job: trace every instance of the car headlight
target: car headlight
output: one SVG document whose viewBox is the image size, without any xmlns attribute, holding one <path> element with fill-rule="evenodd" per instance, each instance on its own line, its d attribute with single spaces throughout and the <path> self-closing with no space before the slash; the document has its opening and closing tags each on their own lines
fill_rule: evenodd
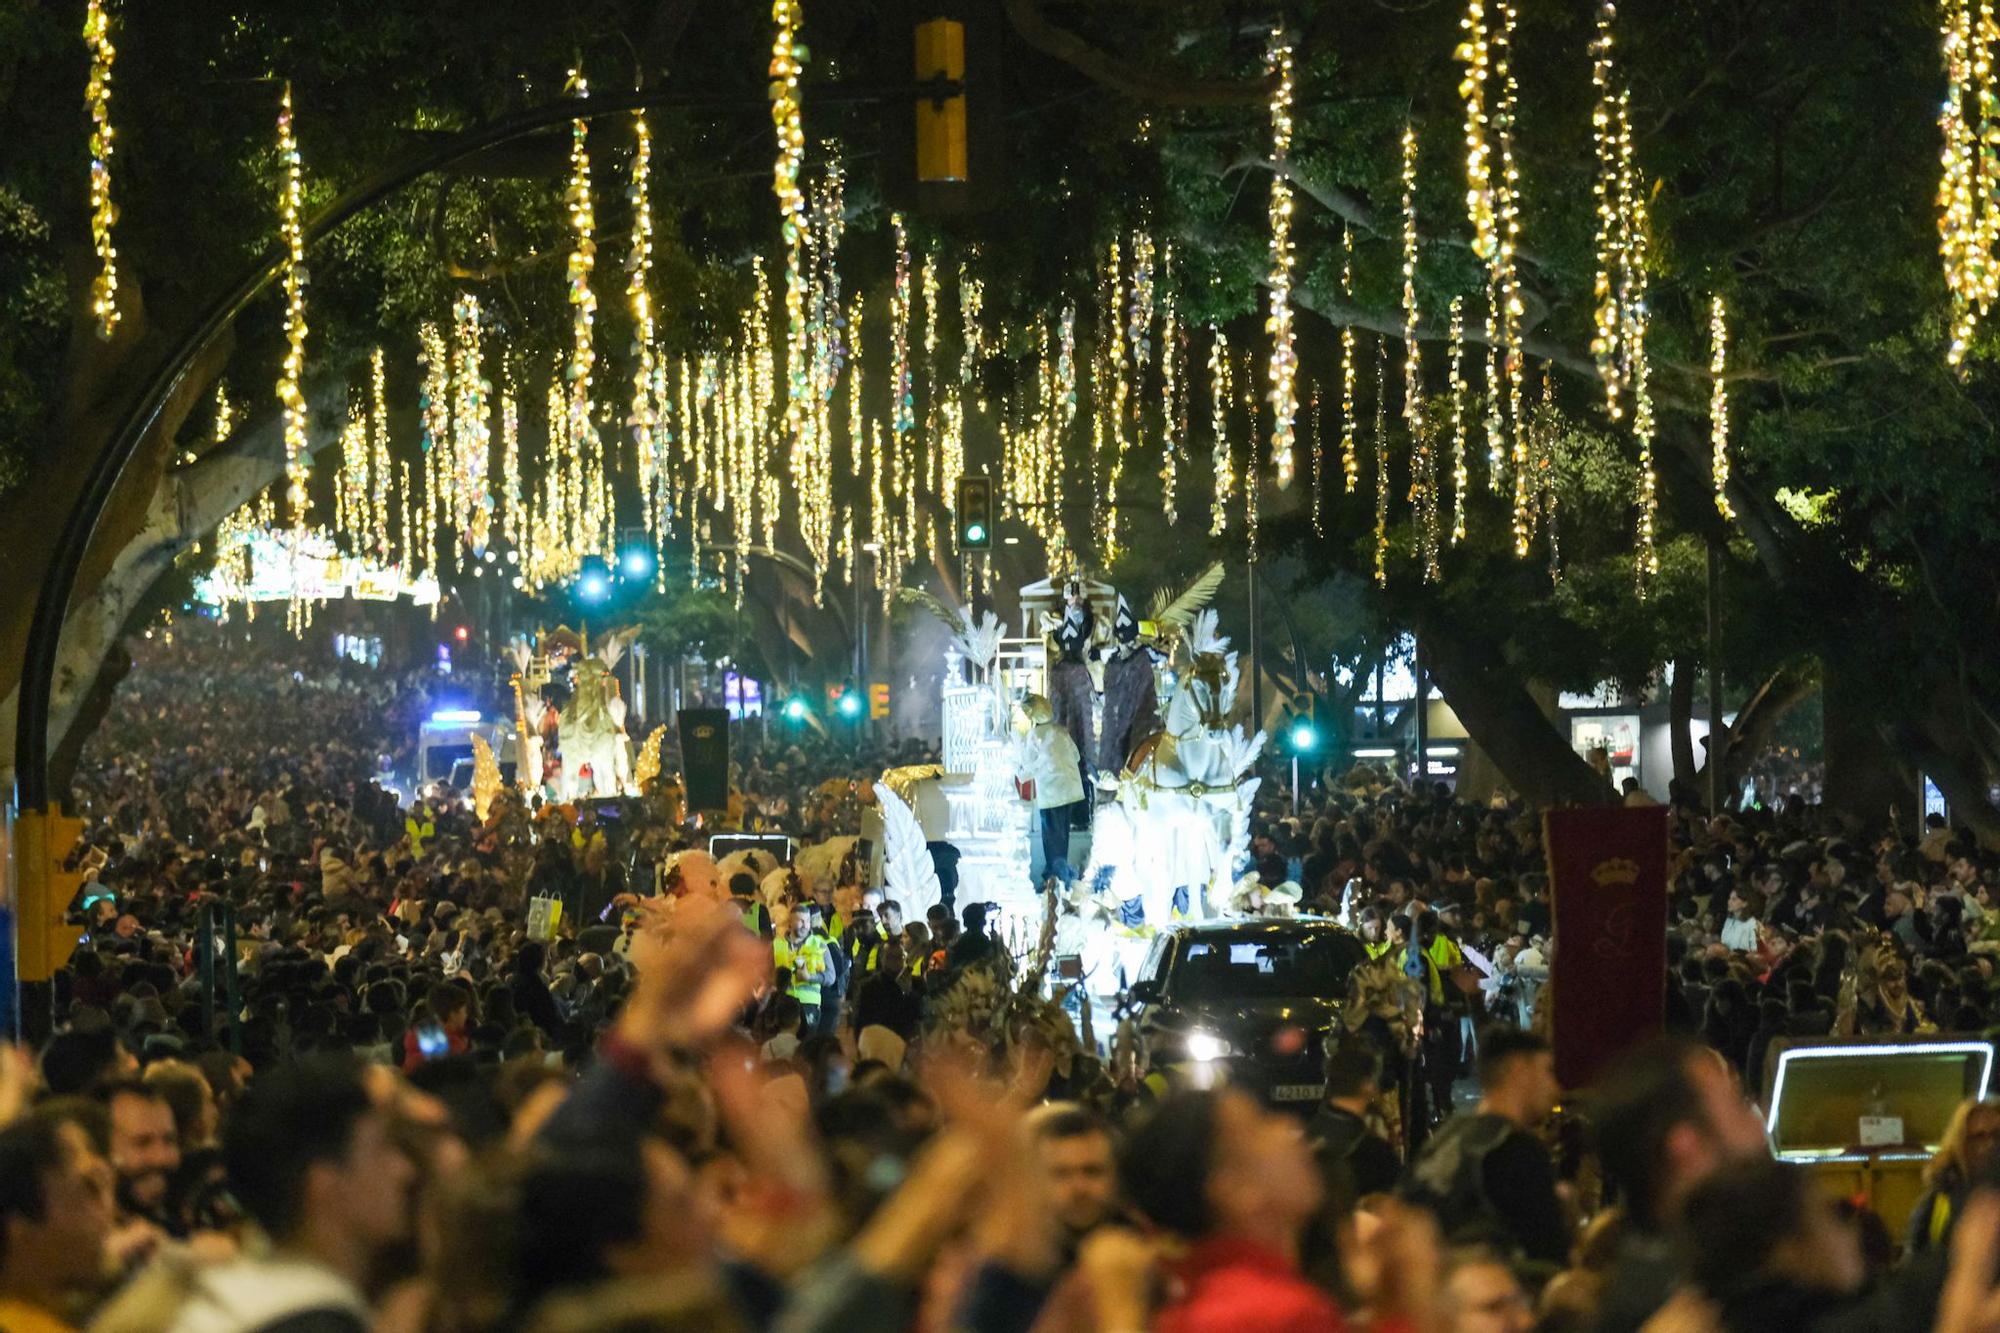
<svg viewBox="0 0 2000 1333">
<path fill-rule="evenodd" d="M 1186 1047 L 1189 1057 L 1196 1061 L 1205 1062 L 1217 1060 L 1230 1055 L 1233 1049 L 1228 1041 L 1211 1033 L 1200 1031 L 1191 1031 L 1186 1038 Z"/>
</svg>

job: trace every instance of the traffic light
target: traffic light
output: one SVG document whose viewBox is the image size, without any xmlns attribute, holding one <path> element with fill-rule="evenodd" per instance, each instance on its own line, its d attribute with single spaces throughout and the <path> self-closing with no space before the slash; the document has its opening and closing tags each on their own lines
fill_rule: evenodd
<svg viewBox="0 0 2000 1333">
<path fill-rule="evenodd" d="M 962 551 L 991 550 L 994 540 L 994 499 L 991 479 L 981 476 L 960 477 L 957 486 L 957 501 L 955 509 L 957 524 L 957 546 Z"/>
<path fill-rule="evenodd" d="M 48 982 L 67 963 L 82 928 L 67 921 L 68 908 L 85 881 L 85 871 L 65 869 L 82 836 L 83 821 L 59 812 L 23 811 L 16 820 L 18 883 L 16 968 L 20 982 Z"/>
<path fill-rule="evenodd" d="M 916 178 L 921 183 L 963 183 L 968 179 L 967 106 L 963 85 L 965 77 L 965 24 L 949 18 L 935 18 L 916 25 L 916 76 L 920 83 L 936 80 L 959 84 L 957 92 L 943 97 L 922 96 L 916 105 Z"/>
<path fill-rule="evenodd" d="M 842 718 L 852 721 L 861 718 L 865 710 L 865 703 L 862 695 L 857 689 L 849 688 L 840 695 L 836 703 L 836 710 Z"/>
<path fill-rule="evenodd" d="M 890 714 L 890 706 L 889 685 L 884 682 L 876 682 L 869 685 L 870 707 L 869 714 L 872 720 L 886 719 Z"/>
<path fill-rule="evenodd" d="M 786 720 L 795 724 L 804 722 L 809 715 L 809 706 L 802 695 L 794 695 L 787 699 L 782 707 L 782 713 Z"/>
</svg>

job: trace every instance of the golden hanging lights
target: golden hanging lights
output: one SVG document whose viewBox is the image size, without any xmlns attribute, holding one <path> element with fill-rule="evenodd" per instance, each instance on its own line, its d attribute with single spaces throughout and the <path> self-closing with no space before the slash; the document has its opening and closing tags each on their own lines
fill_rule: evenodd
<svg viewBox="0 0 2000 1333">
<path fill-rule="evenodd" d="M 295 532 L 302 532 L 306 524 L 308 499 L 305 485 L 310 471 L 309 414 L 302 383 L 307 327 L 304 304 L 305 291 L 309 278 L 304 261 L 301 159 L 294 134 L 291 88 L 288 81 L 283 87 L 278 123 L 278 160 L 281 173 L 280 200 L 280 236 L 285 249 L 282 283 L 286 301 L 286 350 L 276 391 L 283 410 L 283 432 L 287 486 L 287 518 Z"/>
<path fill-rule="evenodd" d="M 1228 506 L 1235 488 L 1235 478 L 1228 434 L 1228 416 L 1231 394 L 1231 359 L 1227 336 L 1221 329 L 1212 327 L 1212 341 L 1208 365 L 1211 388 L 1211 417 L 1214 494 L 1209 535 L 1219 535 L 1228 529 Z"/>
<path fill-rule="evenodd" d="M 779 208 L 782 237 L 786 251 L 787 381 L 786 419 L 790 444 L 797 445 L 809 391 L 809 356 L 806 346 L 806 285 L 807 203 L 800 183 L 805 151 L 799 89 L 806 49 L 797 37 L 803 15 L 800 0 L 774 0 L 771 11 L 775 31 L 769 68 L 769 96 L 777 141 L 773 185 Z"/>
<path fill-rule="evenodd" d="M 1181 374 L 1183 334 L 1180 323 L 1177 291 L 1174 284 L 1174 252 L 1170 241 L 1163 249 L 1163 275 L 1158 302 L 1161 321 L 1161 387 L 1162 443 L 1160 473 L 1163 514 L 1170 529 L 1176 525 L 1178 516 L 1178 456 L 1181 445 L 1184 384 Z"/>
<path fill-rule="evenodd" d="M 1467 211 L 1473 230 L 1472 250 L 1478 258 L 1489 263 L 1498 255 L 1500 239 L 1492 175 L 1492 153 L 1486 136 L 1489 123 L 1487 106 L 1490 53 L 1483 0 L 1468 0 L 1466 16 L 1460 22 L 1467 35 L 1455 51 L 1455 58 L 1468 66 L 1458 88 L 1465 105 L 1465 138 L 1467 153 Z"/>
<path fill-rule="evenodd" d="M 1940 253 L 1953 311 L 1947 364 L 1960 366 L 1976 327 L 2000 292 L 2000 166 L 1992 158 L 1992 146 L 2000 132 L 1994 121 L 2000 98 L 1995 89 L 1995 45 L 2000 39 L 1991 0 L 1969 0 L 1942 0 L 1940 26 L 1947 87 L 1937 120 L 1943 139 L 1941 178 L 1937 198 Z"/>
<path fill-rule="evenodd" d="M 1605 390 L 1607 413 L 1615 421 L 1622 417 L 1621 389 L 1630 376 L 1630 348 L 1624 344 L 1625 312 L 1634 261 L 1634 231 L 1625 179 L 1632 172 L 1632 147 L 1625 112 L 1626 95 L 1618 83 L 1614 59 L 1615 0 L 1602 0 L 1597 13 L 1592 75 L 1596 96 L 1592 117 L 1596 172 L 1593 185 L 1596 211 L 1595 331 L 1591 346 Z"/>
<path fill-rule="evenodd" d="M 91 58 L 85 97 L 91 124 L 89 140 L 90 168 L 89 187 L 91 235 L 99 267 L 92 280 L 91 307 L 99 338 L 110 338 L 121 316 L 117 304 L 117 256 L 112 234 L 118 213 L 111 197 L 111 163 L 114 153 L 114 133 L 110 118 L 115 47 L 111 40 L 109 19 L 102 0 L 88 0 L 83 35 Z"/>
<path fill-rule="evenodd" d="M 1388 458 L 1387 402 L 1386 391 L 1387 341 L 1379 336 L 1375 339 L 1376 351 L 1376 385 L 1374 427 L 1374 441 L 1376 469 L 1374 503 L 1375 540 L 1374 553 L 1374 577 L 1377 588 L 1387 586 L 1388 527 L 1390 474 Z"/>
<path fill-rule="evenodd" d="M 1269 299 L 1266 329 L 1271 339 L 1267 397 L 1271 406 L 1271 456 L 1277 483 L 1281 489 L 1290 486 L 1294 469 L 1297 358 L 1291 297 L 1295 259 L 1292 236 L 1293 200 L 1288 171 L 1293 129 L 1293 51 L 1280 29 L 1273 29 L 1265 66 L 1275 82 L 1270 105 L 1272 176 L 1269 204 Z"/>
<path fill-rule="evenodd" d="M 1729 410 L 1727 382 L 1725 377 L 1727 366 L 1727 319 L 1725 298 L 1720 292 L 1712 295 L 1710 311 L 1710 366 L 1711 384 L 1710 415 L 1714 501 L 1718 511 L 1726 520 L 1736 517 L 1727 496 L 1727 489 L 1731 476 L 1731 463 L 1729 453 Z"/>
<path fill-rule="evenodd" d="M 1417 531 L 1417 548 L 1425 582 L 1434 582 L 1442 575 L 1439 563 L 1439 508 L 1437 494 L 1437 465 L 1433 434 L 1425 421 L 1421 374 L 1420 313 L 1416 284 L 1419 242 L 1415 206 L 1417 142 L 1413 123 L 1406 123 L 1403 139 L 1402 190 L 1403 228 L 1403 301 L 1405 350 L 1403 415 L 1411 446 L 1411 476 L 1409 492 Z"/>
<path fill-rule="evenodd" d="M 572 121 L 571 174 L 566 195 L 573 237 L 567 265 L 568 299 L 573 315 L 573 345 L 564 376 L 567 388 L 562 437 L 562 460 L 571 466 L 570 485 L 565 487 L 567 535 L 556 579 L 575 573 L 588 553 L 609 553 L 612 537 L 601 442 L 595 419 L 592 379 L 595 362 L 594 319 L 597 301 L 591 285 L 596 261 L 595 220 L 587 121 L 578 117 Z M 580 71 L 571 70 L 571 85 L 579 99 L 589 97 L 588 83 Z"/>
<path fill-rule="evenodd" d="M 649 125 L 643 112 L 634 112 L 632 122 L 635 143 L 627 194 L 633 210 L 632 230 L 627 259 L 627 297 L 633 324 L 631 404 L 628 420 L 635 446 L 637 473 L 643 523 L 660 551 L 666 518 L 665 454 L 657 437 L 661 409 L 654 380 L 657 365 L 656 326 L 650 292 L 654 228 L 650 199 L 652 145 Z"/>
<path fill-rule="evenodd" d="M 1344 323 L 1341 332 L 1342 362 L 1341 448 L 1345 491 L 1349 494 L 1356 492 L 1359 482 L 1359 468 L 1355 388 L 1357 371 L 1355 354 L 1357 336 L 1351 323 Z M 1352 304 L 1352 229 L 1350 225 L 1343 228 L 1341 290 L 1344 303 Z"/>
<path fill-rule="evenodd" d="M 1464 374 L 1464 336 L 1463 297 L 1453 296 L 1449 310 L 1450 369 L 1449 382 L 1451 406 L 1453 507 L 1450 542 L 1455 547 L 1465 539 L 1467 531 L 1467 492 L 1469 484 L 1467 408 L 1467 386 Z"/>
</svg>

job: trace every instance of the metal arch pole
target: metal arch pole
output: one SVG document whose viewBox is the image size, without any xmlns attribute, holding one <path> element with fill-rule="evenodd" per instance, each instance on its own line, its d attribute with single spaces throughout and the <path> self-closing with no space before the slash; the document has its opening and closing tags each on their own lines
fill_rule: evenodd
<svg viewBox="0 0 2000 1333">
<path fill-rule="evenodd" d="M 19 692 L 15 763 L 18 808 L 45 809 L 49 806 L 48 717 L 60 638 L 80 568 L 119 478 L 183 380 L 195 357 L 281 275 L 287 255 L 275 246 L 203 310 L 199 318 L 151 374 L 92 463 L 81 490 L 59 529 L 29 627 Z M 763 98 L 717 98 L 650 89 L 550 103 L 456 135 L 449 143 L 413 155 L 352 187 L 302 226 L 304 245 L 311 246 L 354 216 L 415 181 L 492 148 L 561 124 L 663 107 L 746 108 L 766 106 Z M 903 90 L 834 93 L 835 100 L 878 101 Z"/>
</svg>

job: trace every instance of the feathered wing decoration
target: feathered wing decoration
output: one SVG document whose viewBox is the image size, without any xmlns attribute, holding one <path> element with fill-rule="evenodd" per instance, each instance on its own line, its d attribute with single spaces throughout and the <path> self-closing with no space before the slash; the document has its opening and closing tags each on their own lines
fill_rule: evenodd
<svg viewBox="0 0 2000 1333">
<path fill-rule="evenodd" d="M 1148 618 L 1161 626 L 1169 625 L 1185 629 L 1199 612 L 1206 608 L 1215 595 L 1224 579 L 1225 565 L 1218 560 L 1175 597 L 1168 589 L 1157 590 L 1151 602 Z"/>
<path fill-rule="evenodd" d="M 912 809 L 886 783 L 876 782 L 874 791 L 880 808 L 883 826 L 885 887 L 887 895 L 899 903 L 907 920 L 920 920 L 930 907 L 941 901 L 942 891 L 923 831 Z"/>
<path fill-rule="evenodd" d="M 1229 640 L 1219 632 L 1219 614 L 1210 608 L 1195 613 L 1188 622 L 1186 631 L 1187 643 L 1190 652 L 1197 655 L 1209 653 L 1222 654 L 1228 652 Z"/>
<path fill-rule="evenodd" d="M 963 630 L 958 634 L 958 644 L 965 652 L 968 662 L 982 672 L 989 666 L 997 654 L 1000 643 L 1006 632 L 1006 625 L 991 611 L 983 612 L 978 622 L 965 621 Z"/>
<path fill-rule="evenodd" d="M 646 793 L 651 783 L 657 778 L 661 768 L 660 752 L 666 727 L 661 725 L 655 727 L 642 744 L 635 760 L 634 783 L 642 795 Z"/>
<path fill-rule="evenodd" d="M 1246 736 L 1242 727 L 1238 725 L 1233 727 L 1218 743 L 1227 761 L 1227 771 L 1240 779 L 1255 768 L 1261 756 L 1267 737 L 1261 729 L 1252 736 Z"/>
<path fill-rule="evenodd" d="M 632 642 L 637 638 L 638 631 L 635 627 L 613 632 L 608 635 L 596 654 L 607 668 L 614 668 Z"/>
<path fill-rule="evenodd" d="M 548 702 L 538 694 L 527 698 L 524 703 L 524 717 L 531 731 L 540 731 L 548 709 Z"/>
<path fill-rule="evenodd" d="M 964 616 L 950 605 L 923 589 L 906 587 L 898 590 L 897 599 L 900 603 L 918 605 L 927 610 L 941 621 L 955 638 L 963 639 L 967 632 L 967 624 Z"/>
<path fill-rule="evenodd" d="M 487 820 L 494 799 L 503 784 L 497 761 L 489 744 L 483 735 L 474 734 L 472 741 L 474 756 L 472 787 L 475 815 L 482 824 Z"/>
<path fill-rule="evenodd" d="M 518 671 L 524 676 L 528 673 L 533 657 L 533 650 L 525 638 L 516 636 L 510 643 L 508 652 Z"/>
</svg>

